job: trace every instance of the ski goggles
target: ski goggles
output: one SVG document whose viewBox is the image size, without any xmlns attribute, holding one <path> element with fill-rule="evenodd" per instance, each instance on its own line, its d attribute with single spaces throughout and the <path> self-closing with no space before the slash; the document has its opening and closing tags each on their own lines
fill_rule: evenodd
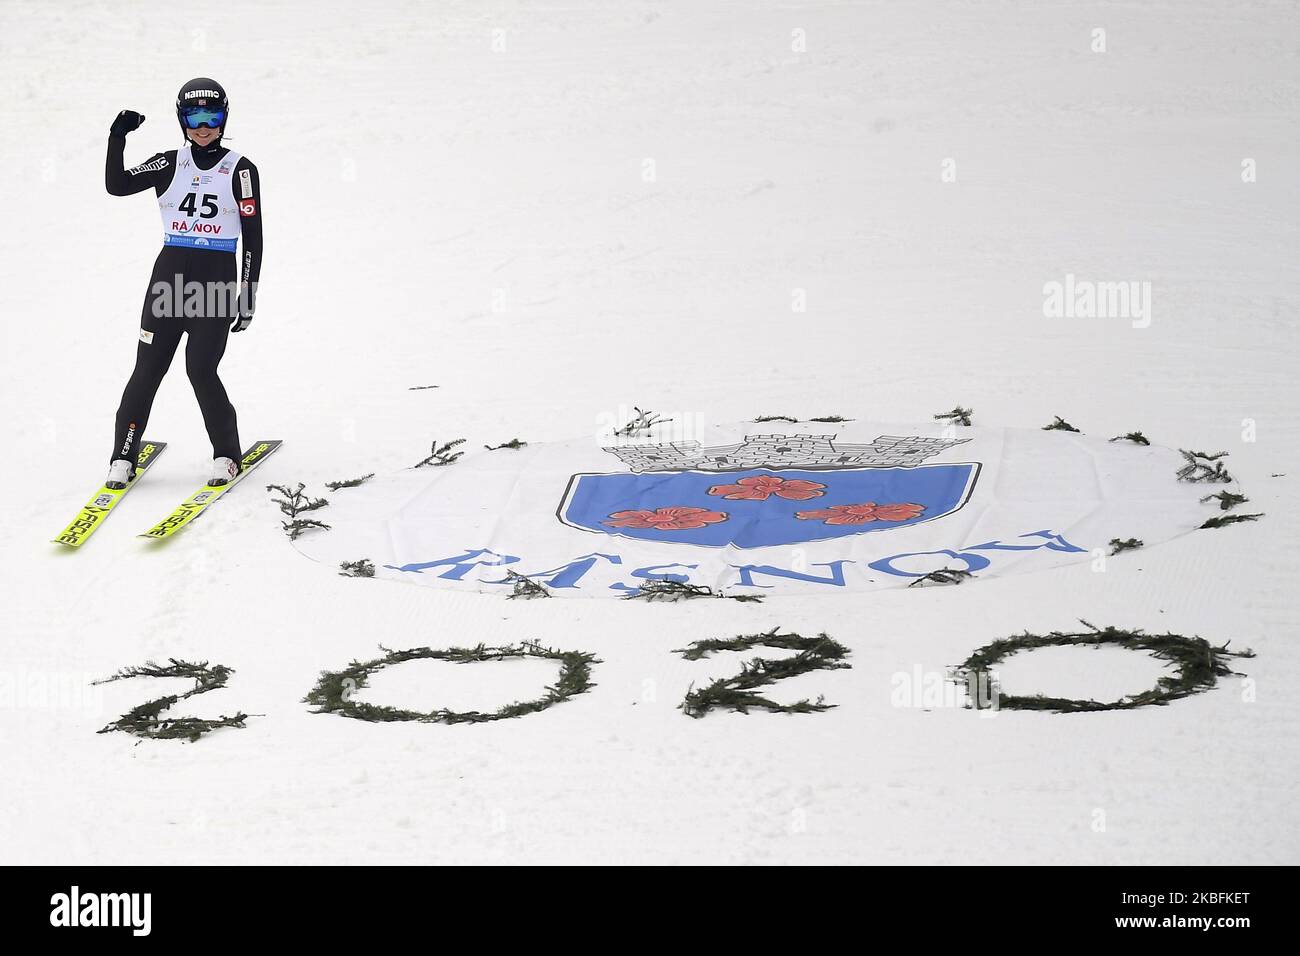
<svg viewBox="0 0 1300 956">
<path fill-rule="evenodd" d="M 188 129 L 196 130 L 203 126 L 207 126 L 215 129 L 223 126 L 226 118 L 226 110 L 213 110 L 203 107 L 189 107 L 181 110 L 180 114 L 182 121 Z"/>
</svg>

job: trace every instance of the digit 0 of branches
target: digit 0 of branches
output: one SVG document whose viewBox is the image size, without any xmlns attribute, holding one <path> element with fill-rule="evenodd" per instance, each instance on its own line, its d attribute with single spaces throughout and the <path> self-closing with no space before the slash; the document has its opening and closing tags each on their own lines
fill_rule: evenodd
<svg viewBox="0 0 1300 956">
<path fill-rule="evenodd" d="M 977 650 L 953 672 L 953 680 L 994 688 L 991 697 L 999 710 L 1027 710 L 1069 713 L 1125 710 L 1154 705 L 1159 706 L 1213 688 L 1219 679 L 1237 674 L 1229 665 L 1231 658 L 1253 658 L 1253 651 L 1232 652 L 1225 644 L 1217 648 L 1202 638 L 1174 634 L 1148 635 L 1141 630 L 1112 627 L 1098 628 L 1086 621 L 1080 621 L 1088 629 L 1080 633 L 1052 631 L 1045 635 L 1028 633 L 994 641 Z M 1049 647 L 1098 647 L 1111 646 L 1145 653 L 1169 663 L 1174 673 L 1159 679 L 1153 689 L 1107 702 L 1040 695 L 1009 695 L 998 683 L 992 669 L 1016 653 Z"/>
<path fill-rule="evenodd" d="M 591 680 L 591 666 L 599 661 L 594 655 L 575 651 L 557 651 L 532 642 L 492 648 L 481 644 L 471 648 L 454 647 L 443 649 L 423 647 L 400 651 L 383 648 L 384 656 L 365 662 L 354 662 L 342 671 L 323 671 L 316 685 L 303 700 L 316 707 L 315 713 L 336 713 L 345 717 L 375 722 L 407 721 L 450 724 L 487 722 L 515 718 L 542 711 L 589 690 L 594 685 Z M 537 699 L 507 704 L 493 711 L 455 711 L 448 708 L 438 708 L 425 712 L 357 701 L 353 699 L 355 692 L 365 687 L 370 676 L 383 668 L 416 659 L 430 659 L 462 664 L 487 662 L 529 658 L 557 661 L 560 666 L 558 679 Z"/>
</svg>

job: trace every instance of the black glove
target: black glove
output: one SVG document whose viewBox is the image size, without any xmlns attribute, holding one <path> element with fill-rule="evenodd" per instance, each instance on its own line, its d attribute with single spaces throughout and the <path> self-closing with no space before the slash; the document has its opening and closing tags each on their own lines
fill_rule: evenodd
<svg viewBox="0 0 1300 956">
<path fill-rule="evenodd" d="M 231 333 L 246 330 L 252 321 L 256 306 L 256 283 L 241 282 L 239 291 L 238 308 L 238 316 L 230 328 Z"/>
<path fill-rule="evenodd" d="M 113 122 L 110 129 L 110 135 L 124 137 L 129 133 L 137 129 L 146 120 L 144 115 L 131 110 L 121 110 Z"/>
</svg>

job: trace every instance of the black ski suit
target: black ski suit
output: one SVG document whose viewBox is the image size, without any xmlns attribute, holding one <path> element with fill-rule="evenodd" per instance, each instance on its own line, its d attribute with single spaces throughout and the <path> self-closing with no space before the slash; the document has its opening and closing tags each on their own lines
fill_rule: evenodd
<svg viewBox="0 0 1300 956">
<path fill-rule="evenodd" d="M 156 261 L 144 301 L 135 368 L 125 388 L 116 418 L 112 459 L 135 461 L 156 392 L 170 365 L 183 333 L 187 334 L 186 369 L 202 413 L 215 457 L 227 457 L 239 462 L 241 455 L 236 413 L 216 372 L 225 350 L 231 324 L 242 315 L 252 316 L 262 256 L 261 198 L 258 171 L 246 157 L 241 157 L 234 172 L 250 171 L 254 201 L 250 214 L 241 214 L 242 262 L 238 262 L 235 253 L 180 246 L 163 246 Z M 158 153 L 139 166 L 126 171 L 123 160 L 125 136 L 109 135 L 104 181 L 108 192 L 116 196 L 132 195 L 153 187 L 157 196 L 165 194 L 174 176 L 190 172 L 177 170 L 177 150 Z M 204 288 L 239 289 L 239 301 L 232 295 L 214 294 L 195 301 L 202 304 L 178 312 L 175 308 L 154 308 L 161 294 L 174 298 L 172 290 L 178 282 L 185 288 L 197 281 Z M 205 149 L 192 144 L 191 157 L 201 172 L 214 168 L 229 151 L 215 142 Z M 163 283 L 168 291 L 160 294 L 157 284 Z"/>
</svg>

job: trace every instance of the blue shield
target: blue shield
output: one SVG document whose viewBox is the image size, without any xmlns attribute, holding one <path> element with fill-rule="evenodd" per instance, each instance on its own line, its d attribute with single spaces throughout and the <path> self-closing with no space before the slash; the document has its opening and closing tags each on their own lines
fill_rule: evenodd
<svg viewBox="0 0 1300 956">
<path fill-rule="evenodd" d="M 896 467 L 871 467 L 824 469 L 784 469 L 758 468 L 726 472 L 690 470 L 636 473 L 574 474 L 557 513 L 563 523 L 583 530 L 644 540 L 716 547 L 754 548 L 797 544 L 897 528 L 941 517 L 959 509 L 968 500 L 979 472 L 977 462 Z"/>
</svg>

